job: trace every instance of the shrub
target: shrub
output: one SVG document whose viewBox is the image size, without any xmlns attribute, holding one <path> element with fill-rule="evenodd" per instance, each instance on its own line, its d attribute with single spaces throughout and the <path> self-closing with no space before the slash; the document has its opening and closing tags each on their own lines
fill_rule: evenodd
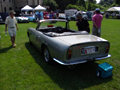
<svg viewBox="0 0 120 90">
<path fill-rule="evenodd" d="M 79 6 L 70 4 L 66 6 L 66 9 L 75 9 L 80 10 Z"/>
</svg>

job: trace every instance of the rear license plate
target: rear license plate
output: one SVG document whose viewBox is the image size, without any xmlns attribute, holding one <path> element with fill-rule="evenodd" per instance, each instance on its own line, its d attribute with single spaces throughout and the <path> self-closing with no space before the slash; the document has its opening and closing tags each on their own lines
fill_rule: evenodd
<svg viewBox="0 0 120 90">
<path fill-rule="evenodd" d="M 88 54 L 95 53 L 95 47 L 91 47 L 89 48 L 85 48 L 85 54 Z"/>
<path fill-rule="evenodd" d="M 98 47 L 93 46 L 91 47 L 86 47 L 81 49 L 81 53 L 82 55 L 86 54 L 90 54 L 98 52 Z"/>
</svg>

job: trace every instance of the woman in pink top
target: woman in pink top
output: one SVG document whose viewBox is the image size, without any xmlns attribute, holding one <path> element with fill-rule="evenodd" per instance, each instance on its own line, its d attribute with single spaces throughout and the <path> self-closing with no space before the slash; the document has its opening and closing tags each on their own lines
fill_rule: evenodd
<svg viewBox="0 0 120 90">
<path fill-rule="evenodd" d="M 100 37 L 101 35 L 101 24 L 103 17 L 100 13 L 100 9 L 98 8 L 95 9 L 95 14 L 92 19 L 93 23 L 92 34 L 93 35 Z"/>
</svg>

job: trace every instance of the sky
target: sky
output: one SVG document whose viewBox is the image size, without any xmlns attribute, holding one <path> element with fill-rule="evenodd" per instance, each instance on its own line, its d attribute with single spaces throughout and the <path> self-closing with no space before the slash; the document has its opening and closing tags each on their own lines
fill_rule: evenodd
<svg viewBox="0 0 120 90">
<path fill-rule="evenodd" d="M 98 4 L 100 0 L 96 0 L 97 2 Z"/>
</svg>

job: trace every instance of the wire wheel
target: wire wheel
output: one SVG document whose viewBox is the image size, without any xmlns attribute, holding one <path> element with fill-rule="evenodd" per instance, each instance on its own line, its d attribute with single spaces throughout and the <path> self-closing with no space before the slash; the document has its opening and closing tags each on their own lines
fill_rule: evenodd
<svg viewBox="0 0 120 90">
<path fill-rule="evenodd" d="M 43 55 L 44 53 L 44 58 L 45 62 L 46 62 L 50 64 L 52 60 L 51 61 L 51 57 L 49 51 L 47 47 L 45 47 L 44 50 Z"/>
</svg>

